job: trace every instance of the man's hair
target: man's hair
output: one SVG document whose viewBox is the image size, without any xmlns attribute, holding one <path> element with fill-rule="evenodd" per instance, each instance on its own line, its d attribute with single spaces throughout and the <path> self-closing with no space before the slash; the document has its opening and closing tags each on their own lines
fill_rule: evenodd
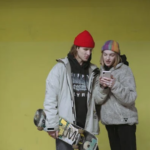
<svg viewBox="0 0 150 150">
<path fill-rule="evenodd" d="M 73 45 L 72 46 L 69 53 L 73 55 L 74 56 L 78 55 L 77 54 L 77 48 L 79 48 L 79 46 Z"/>
<path fill-rule="evenodd" d="M 119 54 L 115 53 L 115 60 L 112 66 L 114 67 L 118 66 L 116 65 L 122 61 L 122 60 Z M 103 56 L 103 52 L 100 58 L 100 63 L 103 67 L 105 64 L 104 63 Z"/>
</svg>

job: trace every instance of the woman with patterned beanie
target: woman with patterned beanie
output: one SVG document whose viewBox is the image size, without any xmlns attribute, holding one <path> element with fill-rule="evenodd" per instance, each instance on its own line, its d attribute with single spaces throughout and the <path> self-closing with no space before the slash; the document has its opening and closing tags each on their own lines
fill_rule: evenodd
<svg viewBox="0 0 150 150">
<path fill-rule="evenodd" d="M 101 111 L 100 113 L 102 125 L 103 123 L 107 129 L 111 150 L 136 150 L 136 124 L 138 124 L 138 117 L 137 110 L 135 106 L 135 102 L 137 97 L 135 80 L 132 72 L 129 66 L 128 67 L 129 63 L 126 60 L 126 56 L 124 55 L 120 56 L 120 50 L 119 45 L 116 41 L 110 40 L 106 41 L 101 50 L 102 54 L 100 61 L 101 65 L 100 73 L 101 71 L 100 82 L 101 87 L 107 94 L 107 98 L 106 96 L 103 100 L 99 100 L 98 104 L 101 104 Z M 105 71 L 109 71 L 111 72 L 111 76 L 110 77 L 106 77 L 101 74 Z"/>
</svg>

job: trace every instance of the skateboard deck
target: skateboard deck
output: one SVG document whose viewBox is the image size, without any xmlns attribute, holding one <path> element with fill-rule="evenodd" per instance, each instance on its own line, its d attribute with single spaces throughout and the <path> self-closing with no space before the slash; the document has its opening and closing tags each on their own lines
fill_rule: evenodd
<svg viewBox="0 0 150 150">
<path fill-rule="evenodd" d="M 79 150 L 96 150 L 98 141 L 96 137 L 94 135 L 78 126 L 68 122 L 68 121 L 60 117 L 59 119 L 59 123 L 58 138 L 59 139 L 69 144 L 70 145 L 72 145 L 74 149 L 79 148 L 81 149 Z M 44 109 L 38 109 L 35 114 L 34 119 L 34 123 L 37 127 L 38 130 L 42 130 L 47 131 L 46 129 L 47 129 L 45 125 L 46 116 L 43 110 Z"/>
</svg>

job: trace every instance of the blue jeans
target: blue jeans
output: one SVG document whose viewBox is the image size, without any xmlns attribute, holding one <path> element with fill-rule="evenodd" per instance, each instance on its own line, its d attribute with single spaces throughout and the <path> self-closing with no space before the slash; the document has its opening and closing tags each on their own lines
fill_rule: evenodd
<svg viewBox="0 0 150 150">
<path fill-rule="evenodd" d="M 68 144 L 58 139 L 56 139 L 56 150 L 74 150 L 71 145 Z"/>
<path fill-rule="evenodd" d="M 56 150 L 74 150 L 71 145 L 68 144 L 58 139 L 56 139 Z M 97 146 L 97 150 L 100 150 L 98 148 Z M 80 150 L 80 149 L 79 148 L 79 150 Z"/>
</svg>

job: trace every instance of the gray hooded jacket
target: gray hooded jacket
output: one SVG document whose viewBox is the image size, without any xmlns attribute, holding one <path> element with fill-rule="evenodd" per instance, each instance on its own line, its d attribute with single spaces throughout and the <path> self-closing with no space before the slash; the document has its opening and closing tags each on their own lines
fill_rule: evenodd
<svg viewBox="0 0 150 150">
<path fill-rule="evenodd" d="M 135 101 L 137 96 L 136 89 L 135 80 L 132 72 L 130 68 L 122 63 L 119 63 L 114 69 L 114 67 L 110 69 L 111 73 L 115 79 L 116 80 L 115 83 L 111 89 L 109 87 L 107 93 L 107 97 L 106 97 L 102 100 L 100 100 L 100 98 L 98 103 L 102 105 L 101 108 L 100 117 L 101 115 L 101 122 L 105 125 L 109 125 L 126 124 L 130 124 L 130 125 L 139 123 L 138 122 L 138 117 L 137 110 L 135 106 Z M 104 69 L 105 68 L 101 68 L 101 74 Z"/>
<path fill-rule="evenodd" d="M 63 59 L 59 59 L 57 64 L 53 67 L 48 76 L 46 80 L 46 91 L 44 105 L 44 109 L 46 116 L 46 126 L 48 131 L 54 131 L 58 130 L 59 122 L 59 117 L 61 117 L 65 119 L 71 123 L 75 123 L 76 125 L 76 117 L 74 97 L 72 84 L 71 75 L 71 68 L 67 57 Z M 85 128 L 88 131 L 94 134 L 98 134 L 99 132 L 99 126 L 97 112 L 96 114 L 95 101 L 96 101 L 104 99 L 107 95 L 103 91 L 100 87 L 99 82 L 99 75 L 95 76 L 94 75 L 94 70 L 98 67 L 94 66 L 96 65 L 90 64 L 89 71 L 89 82 L 88 89 L 87 104 L 88 110 L 86 119 Z M 101 95 L 101 90 L 102 90 L 102 94 Z"/>
</svg>

